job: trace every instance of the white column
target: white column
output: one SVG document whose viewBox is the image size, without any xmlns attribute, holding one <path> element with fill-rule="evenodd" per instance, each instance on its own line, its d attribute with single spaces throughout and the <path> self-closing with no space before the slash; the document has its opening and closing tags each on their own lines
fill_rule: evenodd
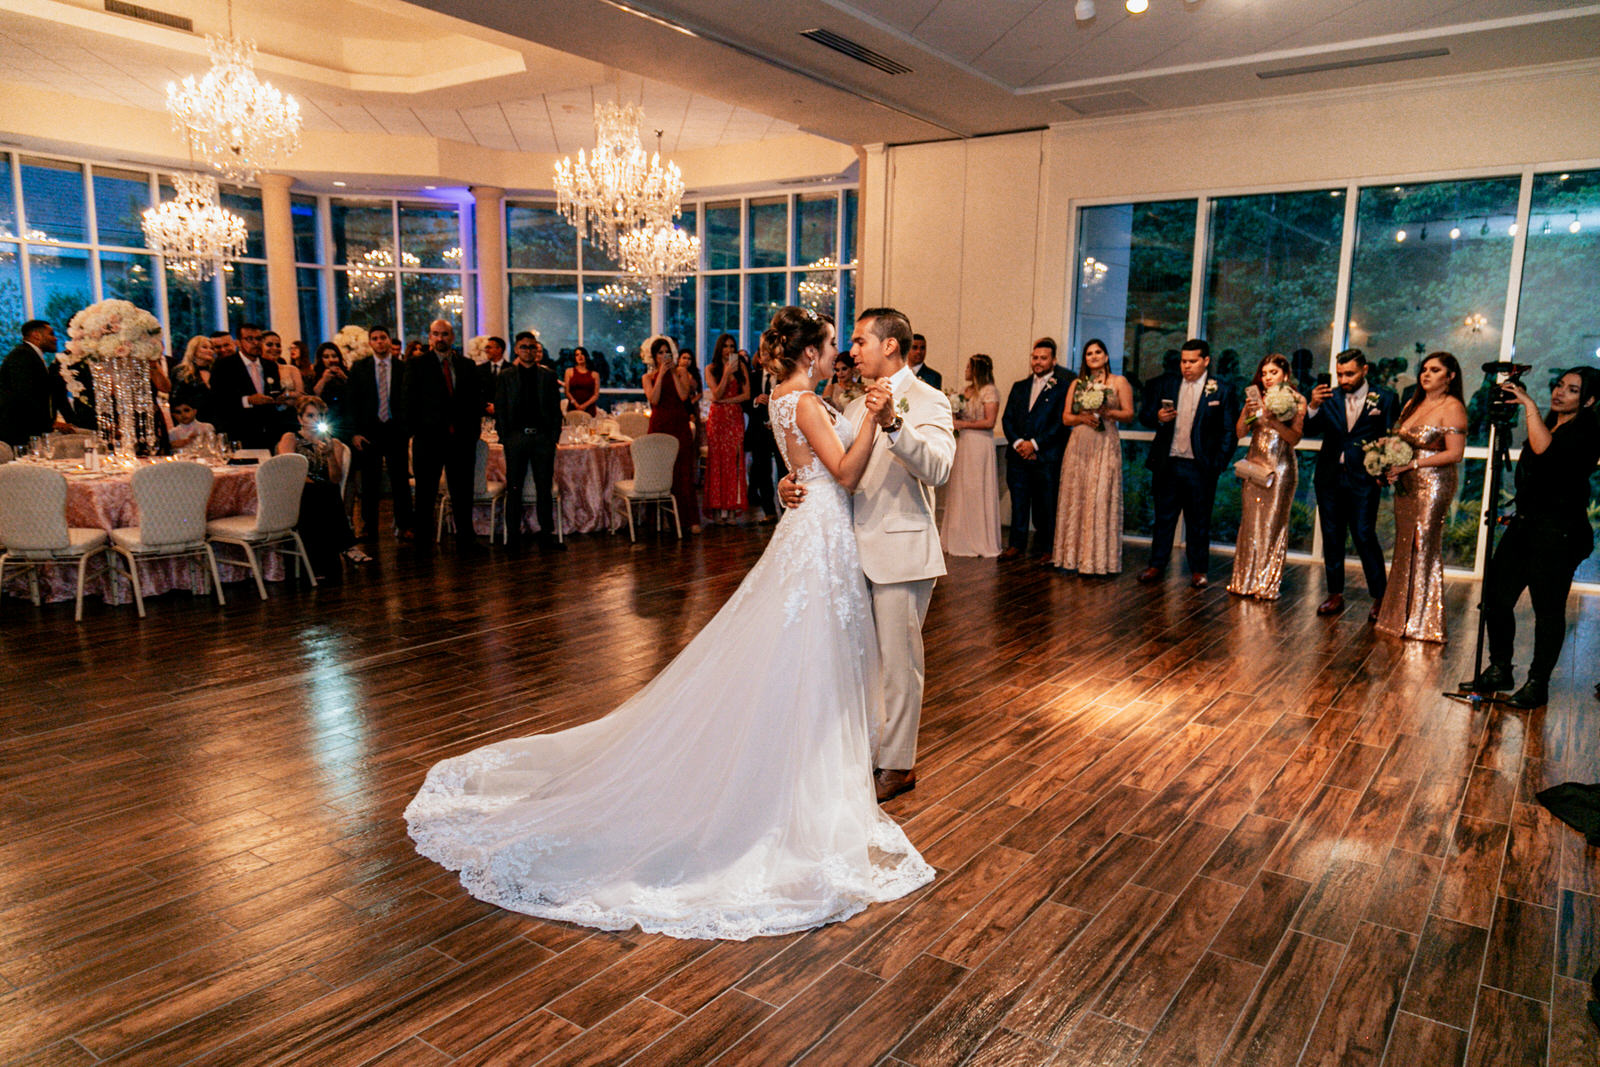
<svg viewBox="0 0 1600 1067">
<path fill-rule="evenodd" d="M 299 318 L 293 225 L 290 196 L 294 178 L 286 174 L 264 173 L 258 179 L 262 194 L 263 225 L 267 272 L 270 322 L 265 325 L 281 334 L 286 352 L 290 342 L 299 339 L 307 340 L 312 348 L 320 339 L 302 338 Z"/>
<path fill-rule="evenodd" d="M 477 333 L 481 335 L 508 337 L 505 259 L 505 241 L 503 225 L 504 188 L 473 186 L 471 190 L 475 200 L 475 234 L 477 273 Z"/>
</svg>

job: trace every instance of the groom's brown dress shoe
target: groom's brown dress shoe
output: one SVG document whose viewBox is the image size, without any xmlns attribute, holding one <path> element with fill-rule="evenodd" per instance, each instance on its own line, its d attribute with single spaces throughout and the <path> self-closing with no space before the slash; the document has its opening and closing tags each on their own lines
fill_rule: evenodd
<svg viewBox="0 0 1600 1067">
<path fill-rule="evenodd" d="M 881 804 L 915 788 L 916 780 L 915 770 L 878 769 L 874 771 L 874 781 L 877 801 Z"/>
<path fill-rule="evenodd" d="M 1162 576 L 1162 572 L 1158 568 L 1151 566 L 1140 572 L 1136 579 L 1138 583 L 1147 585 L 1159 581 Z"/>
<path fill-rule="evenodd" d="M 1332 615 L 1342 612 L 1344 608 L 1344 597 L 1340 594 L 1333 594 L 1318 606 L 1316 613 L 1320 616 Z"/>
<path fill-rule="evenodd" d="M 1191 576 L 1191 586 L 1196 589 L 1202 589 L 1207 587 L 1209 583 L 1207 575 L 1199 574 L 1195 574 Z"/>
<path fill-rule="evenodd" d="M 1019 558 L 1022 554 L 1021 550 L 1015 546 L 1007 546 L 999 555 L 998 559 L 1001 561 L 1008 561 Z"/>
</svg>

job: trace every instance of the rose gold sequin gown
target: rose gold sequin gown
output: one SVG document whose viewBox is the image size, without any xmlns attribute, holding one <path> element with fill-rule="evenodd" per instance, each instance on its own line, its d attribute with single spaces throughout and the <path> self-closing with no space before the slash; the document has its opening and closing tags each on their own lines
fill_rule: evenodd
<svg viewBox="0 0 1600 1067">
<path fill-rule="evenodd" d="M 1073 427 L 1063 458 L 1058 495 L 1052 562 L 1057 566 L 1084 575 L 1106 575 L 1119 573 L 1122 566 L 1123 501 L 1122 486 L 1122 451 L 1117 422 L 1107 422 L 1100 432 L 1087 425 Z"/>
<path fill-rule="evenodd" d="M 1247 459 L 1276 471 L 1276 480 L 1269 490 L 1246 480 L 1241 486 L 1242 510 L 1231 579 L 1227 587 L 1230 593 L 1268 600 L 1278 599 L 1286 551 L 1289 522 L 1297 485 L 1298 465 L 1294 448 L 1282 435 L 1276 424 L 1261 422 L 1254 429 Z"/>
<path fill-rule="evenodd" d="M 1402 474 L 1395 487 L 1394 506 L 1396 531 L 1392 566 L 1375 629 L 1394 636 L 1436 642 L 1444 642 L 1442 541 L 1444 524 L 1458 489 L 1458 463 L 1447 466 L 1425 466 Z M 1423 426 L 1397 431 L 1419 454 L 1444 450 L 1448 429 L 1435 426 Z"/>
</svg>

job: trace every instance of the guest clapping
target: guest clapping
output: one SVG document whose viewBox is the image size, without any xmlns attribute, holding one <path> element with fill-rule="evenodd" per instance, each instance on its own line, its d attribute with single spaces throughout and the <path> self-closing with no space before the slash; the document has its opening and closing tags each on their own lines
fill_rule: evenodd
<svg viewBox="0 0 1600 1067">
<path fill-rule="evenodd" d="M 1108 349 L 1100 339 L 1090 339 L 1083 348 L 1080 374 L 1071 384 L 1061 418 L 1069 433 L 1060 474 L 1053 561 L 1057 567 L 1084 575 L 1104 575 L 1120 573 L 1123 524 L 1122 491 L 1122 454 L 1118 424 L 1133 419 L 1132 388 L 1125 378 L 1110 372 Z"/>
<path fill-rule="evenodd" d="M 1513 684 L 1514 608 L 1524 589 L 1528 590 L 1535 621 L 1533 653 L 1525 684 L 1508 699 L 1515 706 L 1534 709 L 1548 702 L 1548 682 L 1560 655 L 1566 628 L 1566 600 L 1576 568 L 1591 554 L 1595 537 L 1587 516 L 1591 476 L 1600 458 L 1600 369 L 1577 367 L 1564 372 L 1552 388 L 1549 413 L 1541 415 L 1535 402 L 1514 382 L 1500 388 L 1525 411 L 1527 439 L 1515 469 L 1515 513 L 1494 554 L 1483 604 L 1491 658 L 1488 667 L 1467 686 L 1483 693 L 1509 690 Z"/>
<path fill-rule="evenodd" d="M 1459 364 L 1451 353 L 1432 352 L 1423 360 L 1418 388 L 1400 412 L 1396 433 L 1414 452 L 1411 462 L 1388 468 L 1385 479 L 1397 486 L 1394 502 L 1395 540 L 1388 584 L 1379 608 L 1376 629 L 1393 636 L 1437 642 L 1444 642 L 1442 541 L 1445 520 L 1456 497 L 1459 464 L 1464 454 L 1467 422 Z"/>
<path fill-rule="evenodd" d="M 992 358 L 985 354 L 976 354 L 967 361 L 966 384 L 953 423 L 957 436 L 955 456 L 945 492 L 945 510 L 939 536 L 945 551 L 950 555 L 993 558 L 1000 554 L 1001 525 L 993 430 L 999 411 L 999 393 L 994 384 Z"/>
<path fill-rule="evenodd" d="M 1185 522 L 1186 552 L 1193 588 L 1206 587 L 1211 527 L 1217 479 L 1238 445 L 1234 433 L 1239 403 L 1230 385 L 1209 375 L 1210 345 L 1203 339 L 1190 339 L 1180 349 L 1178 373 L 1167 373 L 1148 386 L 1140 418 L 1145 426 L 1157 430 L 1145 462 L 1151 472 L 1155 511 L 1149 565 L 1137 578 L 1143 584 L 1161 579 L 1172 551 L 1179 514 Z"/>
<path fill-rule="evenodd" d="M 355 545 L 343 505 L 342 490 L 346 458 L 345 449 L 331 435 L 327 419 L 329 407 L 318 397 L 308 394 L 295 403 L 300 430 L 282 435 L 275 450 L 279 454 L 300 453 L 309 461 L 307 480 L 302 492 L 298 530 L 318 580 L 337 579 L 340 573 L 339 557 L 342 552 L 354 563 L 370 562 L 370 557 Z"/>
<path fill-rule="evenodd" d="M 1297 488 L 1298 466 L 1295 447 L 1303 435 L 1306 405 L 1304 399 L 1289 385 L 1290 363 L 1283 355 L 1274 353 L 1264 358 L 1258 367 L 1234 430 L 1237 437 L 1250 436 L 1249 453 L 1237 468 L 1241 473 L 1241 516 L 1229 593 L 1272 601 L 1278 597 L 1285 558 L 1290 514 Z"/>
<path fill-rule="evenodd" d="M 1036 532 L 1033 549 L 1041 565 L 1049 565 L 1053 546 L 1055 510 L 1061 461 L 1066 433 L 1062 420 L 1068 389 L 1064 372 L 1056 365 L 1057 347 L 1053 338 L 1043 337 L 1035 342 L 1030 355 L 1031 376 L 1013 384 L 1002 416 L 1002 428 L 1009 446 L 1007 457 L 1007 483 L 1012 501 L 1011 527 L 1008 547 L 1000 553 L 1000 560 L 1016 559 L 1027 551 L 1030 525 Z"/>
</svg>

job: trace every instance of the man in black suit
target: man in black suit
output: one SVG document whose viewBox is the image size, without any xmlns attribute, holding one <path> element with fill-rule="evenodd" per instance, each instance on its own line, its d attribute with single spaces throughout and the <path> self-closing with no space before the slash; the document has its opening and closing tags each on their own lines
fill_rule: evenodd
<svg viewBox="0 0 1600 1067">
<path fill-rule="evenodd" d="M 770 421 L 770 393 L 775 384 L 770 373 L 763 368 L 758 371 L 747 366 L 753 394 L 747 406 L 748 424 L 745 440 L 751 455 L 751 463 L 748 474 L 749 502 L 763 511 L 763 523 L 775 521 L 777 517 L 777 501 L 774 493 L 773 468 L 778 452 Z"/>
<path fill-rule="evenodd" d="M 1030 357 L 1031 375 L 1012 385 L 1002 419 L 1002 428 L 1010 448 L 1007 453 L 1007 484 L 1011 497 L 1012 513 L 1008 547 L 999 554 L 1002 561 L 1022 556 L 1027 550 L 1030 521 L 1036 532 L 1034 550 L 1041 564 L 1048 564 L 1052 551 L 1059 474 L 1067 433 L 1061 419 L 1069 384 L 1066 374 L 1057 364 L 1057 346 L 1053 338 L 1043 337 L 1035 341 Z"/>
<path fill-rule="evenodd" d="M 1374 619 L 1386 588 L 1385 558 L 1375 530 L 1382 484 L 1365 471 L 1363 445 L 1388 433 L 1396 418 L 1397 404 L 1395 394 L 1367 381 L 1369 365 L 1361 349 L 1347 349 L 1336 356 L 1337 392 L 1331 384 L 1317 384 L 1311 392 L 1305 424 L 1305 434 L 1320 436 L 1323 442 L 1317 456 L 1314 482 L 1320 522 L 1328 598 L 1317 608 L 1320 615 L 1333 615 L 1344 609 L 1345 548 L 1347 531 L 1359 555 L 1373 604 L 1370 615 Z"/>
<path fill-rule="evenodd" d="M 1230 385 L 1209 375 L 1210 353 L 1208 342 L 1192 338 L 1180 349 L 1179 374 L 1165 374 L 1147 387 L 1140 422 L 1156 431 L 1145 463 L 1151 472 L 1155 511 L 1149 566 L 1137 577 L 1144 585 L 1161 579 L 1169 559 L 1180 512 L 1185 522 L 1186 552 L 1193 587 L 1204 588 L 1208 583 L 1210 528 L 1218 477 L 1230 461 L 1237 445 L 1235 426 L 1240 411 L 1238 399 Z"/>
<path fill-rule="evenodd" d="M 263 359 L 262 344 L 263 329 L 246 322 L 239 327 L 239 353 L 220 357 L 213 364 L 210 384 L 216 429 L 251 449 L 273 449 L 284 433 L 292 429 L 294 420 L 282 402 L 283 391 L 277 364 Z"/>
<path fill-rule="evenodd" d="M 495 414 L 496 379 L 509 369 L 511 364 L 506 358 L 507 345 L 505 339 L 495 336 L 485 338 L 484 347 L 487 362 L 477 365 L 480 392 L 487 405 L 487 412 L 490 416 Z"/>
<path fill-rule="evenodd" d="M 480 435 L 484 406 L 475 363 L 454 351 L 454 328 L 445 320 L 434 320 L 429 326 L 429 349 L 407 362 L 404 392 L 405 422 L 412 436 L 412 462 L 416 485 L 414 532 L 419 545 L 430 545 L 441 472 L 448 483 L 458 548 L 465 553 L 481 551 L 472 526 L 476 448 Z"/>
<path fill-rule="evenodd" d="M 373 356 L 356 361 L 348 374 L 348 395 L 354 467 L 360 476 L 360 498 L 363 521 L 362 541 L 374 545 L 379 537 L 379 510 L 385 466 L 392 492 L 395 534 L 406 540 L 414 536 L 410 488 L 408 482 L 407 434 L 404 423 L 404 368 L 395 351 L 391 334 L 385 325 L 373 325 L 368 332 Z"/>
<path fill-rule="evenodd" d="M 913 334 L 912 342 L 907 353 L 907 366 L 911 368 L 913 375 L 925 383 L 935 388 L 942 388 L 942 374 L 926 365 L 926 338 L 920 334 Z"/>
<path fill-rule="evenodd" d="M 13 446 L 25 446 L 32 437 L 48 434 L 54 429 L 71 429 L 66 417 L 72 412 L 72 403 L 65 383 L 52 360 L 47 360 L 46 354 L 55 354 L 58 349 L 58 340 L 49 321 L 35 319 L 24 323 L 21 330 L 21 341 L 0 363 L 0 439 Z"/>
<path fill-rule="evenodd" d="M 514 550 L 521 547 L 524 484 L 531 466 L 536 495 L 536 512 L 539 525 L 538 543 L 542 549 L 560 550 L 566 547 L 557 539 L 552 496 L 556 455 L 563 421 L 560 384 L 553 369 L 537 361 L 533 347 L 519 346 L 517 358 L 495 381 L 495 414 L 498 436 L 504 448 L 506 470 L 507 546 Z"/>
</svg>

